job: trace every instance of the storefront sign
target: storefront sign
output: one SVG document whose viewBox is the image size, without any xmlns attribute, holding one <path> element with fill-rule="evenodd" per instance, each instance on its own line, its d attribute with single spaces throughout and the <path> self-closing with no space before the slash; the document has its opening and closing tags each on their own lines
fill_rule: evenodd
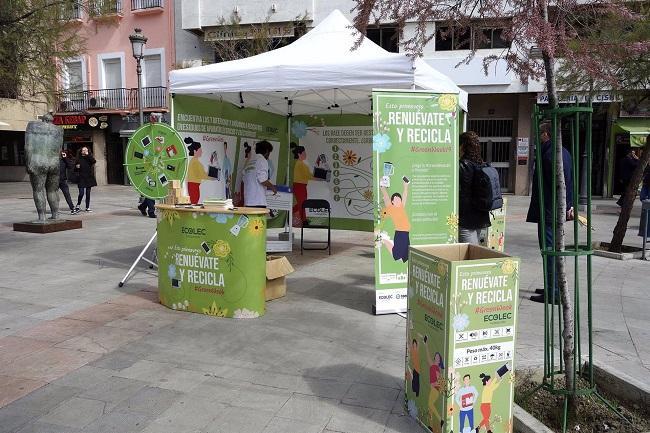
<svg viewBox="0 0 650 433">
<path fill-rule="evenodd" d="M 406 286 L 408 274 L 408 245 L 456 243 L 458 232 L 458 132 L 459 117 L 458 96 L 453 94 L 434 94 L 426 92 L 404 92 L 374 91 L 373 96 L 373 181 L 374 197 L 376 314 L 406 311 Z"/>
<path fill-rule="evenodd" d="M 161 303 L 172 309 L 222 317 L 247 318 L 259 317 L 265 313 L 266 256 L 265 251 L 266 230 L 264 214 L 256 215 L 225 213 L 203 213 L 180 210 L 162 209 L 158 229 L 158 289 Z"/>
<path fill-rule="evenodd" d="M 431 246 L 413 249 L 409 266 L 407 342 L 405 405 L 410 415 L 417 420 L 429 431 L 449 433 L 454 432 L 473 432 L 478 428 L 496 432 L 512 432 L 512 407 L 514 392 L 514 362 L 517 313 L 519 260 L 485 248 L 463 245 Z"/>
<path fill-rule="evenodd" d="M 529 154 L 529 137 L 517 137 L 517 157 L 518 165 L 524 165 L 528 162 Z"/>
<path fill-rule="evenodd" d="M 573 94 L 569 94 L 560 92 L 558 96 L 559 100 L 559 103 L 586 103 L 589 99 L 589 95 L 585 93 Z M 591 100 L 594 103 L 603 103 L 618 102 L 622 101 L 622 96 L 612 93 L 599 93 L 592 95 Z M 537 104 L 548 104 L 548 93 L 537 93 Z"/>
<path fill-rule="evenodd" d="M 208 42 L 220 41 L 241 40 L 263 38 L 281 38 L 294 36 L 294 28 L 293 24 L 284 23 L 284 24 L 243 25 L 235 26 L 225 26 L 206 29 L 204 41 Z"/>
<path fill-rule="evenodd" d="M 57 125 L 64 129 L 76 130 L 95 129 L 106 129 L 109 125 L 107 115 L 99 115 L 95 116 L 83 115 L 55 115 L 53 118 L 53 124 Z"/>
</svg>

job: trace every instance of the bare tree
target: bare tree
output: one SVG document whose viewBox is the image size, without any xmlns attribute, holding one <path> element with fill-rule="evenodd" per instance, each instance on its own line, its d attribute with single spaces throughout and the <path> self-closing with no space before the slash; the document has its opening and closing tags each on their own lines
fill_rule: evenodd
<svg viewBox="0 0 650 433">
<path fill-rule="evenodd" d="M 451 32 L 469 32 L 471 42 L 464 48 L 471 50 L 465 61 L 469 62 L 474 56 L 477 48 L 487 38 L 481 30 L 485 26 L 502 28 L 502 38 L 510 42 L 510 46 L 497 55 L 486 56 L 483 65 L 486 72 L 493 62 L 501 59 L 506 61 L 510 70 L 514 71 L 524 84 L 531 79 L 543 79 L 546 83 L 550 108 L 559 107 L 556 62 L 561 59 L 584 71 L 591 79 L 613 83 L 617 81 L 613 69 L 605 66 L 608 62 L 608 53 L 614 46 L 621 56 L 647 55 L 650 44 L 647 40 L 633 45 L 615 37 L 605 45 L 591 45 L 588 38 L 583 37 L 583 29 L 608 17 L 618 17 L 622 20 L 637 21 L 643 17 L 629 7 L 631 3 L 618 0 L 596 0 L 587 4 L 579 0 L 557 0 L 550 4 L 548 0 L 355 0 L 355 26 L 363 33 L 370 22 L 388 21 L 396 23 L 403 37 L 403 30 L 408 22 L 415 28 L 413 35 L 402 42 L 403 47 L 415 55 L 420 54 L 424 46 L 436 37 L 435 32 L 431 32 L 430 23 L 435 22 L 441 38 L 449 37 Z M 574 359 L 574 346 L 575 330 L 573 297 L 568 288 L 564 257 L 560 256 L 557 260 L 557 273 L 565 327 L 562 338 L 566 385 L 567 389 L 572 389 L 575 382 Z M 561 252 L 565 249 L 566 193 L 563 164 L 561 135 L 558 127 L 555 174 L 557 189 L 557 216 L 556 249 Z M 575 400 L 570 398 L 571 407 L 575 410 Z"/>
<path fill-rule="evenodd" d="M 15 98 L 22 96 L 32 97 L 43 94 L 47 99 L 51 98 L 57 86 L 57 80 L 60 75 L 64 61 L 79 56 L 84 50 L 84 41 L 69 25 L 70 14 L 80 3 L 74 0 L 11 0 L 0 2 L 0 97 Z"/>
</svg>

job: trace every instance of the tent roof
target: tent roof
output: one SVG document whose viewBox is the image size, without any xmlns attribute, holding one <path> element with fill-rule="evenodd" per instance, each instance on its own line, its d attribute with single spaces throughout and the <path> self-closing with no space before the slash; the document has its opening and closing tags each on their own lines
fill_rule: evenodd
<svg viewBox="0 0 650 433">
<path fill-rule="evenodd" d="M 467 110 L 467 93 L 455 85 L 453 81 L 418 58 L 414 59 L 403 53 L 390 53 L 364 37 L 358 48 L 352 49 L 361 36 L 339 10 L 335 10 L 316 27 L 290 45 L 268 52 L 238 60 L 179 70 L 170 71 L 170 85 L 172 93 L 193 95 L 225 100 L 241 106 L 252 107 L 285 115 L 290 112 L 294 114 L 352 113 L 367 114 L 371 112 L 371 92 L 373 88 L 394 89 L 409 89 L 413 88 L 441 93 L 458 93 L 461 107 Z"/>
</svg>

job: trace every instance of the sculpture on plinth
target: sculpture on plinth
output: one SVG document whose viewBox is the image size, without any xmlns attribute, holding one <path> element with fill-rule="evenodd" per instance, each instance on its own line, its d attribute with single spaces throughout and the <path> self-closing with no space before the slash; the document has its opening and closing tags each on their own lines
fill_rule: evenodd
<svg viewBox="0 0 650 433">
<path fill-rule="evenodd" d="M 51 211 L 50 221 L 58 219 L 59 209 L 59 199 L 57 190 L 59 185 L 59 156 L 63 141 L 63 130 L 52 123 L 53 117 L 49 114 L 42 116 L 42 121 L 30 121 L 27 126 L 25 136 L 25 146 L 26 168 L 29 175 L 33 191 L 33 196 L 38 215 L 38 223 L 46 223 L 46 199 Z"/>
</svg>

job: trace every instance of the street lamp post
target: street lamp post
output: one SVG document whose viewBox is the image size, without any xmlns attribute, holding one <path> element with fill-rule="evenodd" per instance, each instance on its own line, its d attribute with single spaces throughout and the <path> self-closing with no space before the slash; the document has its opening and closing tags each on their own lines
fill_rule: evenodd
<svg viewBox="0 0 650 433">
<path fill-rule="evenodd" d="M 142 91 L 141 78 L 142 72 L 141 61 L 144 55 L 144 47 L 148 39 L 141 33 L 141 29 L 135 27 L 134 33 L 129 36 L 129 39 L 132 45 L 133 57 L 136 59 L 137 65 L 136 69 L 138 82 L 138 99 L 139 121 L 140 126 L 143 126 L 144 120 L 142 102 Z"/>
</svg>

